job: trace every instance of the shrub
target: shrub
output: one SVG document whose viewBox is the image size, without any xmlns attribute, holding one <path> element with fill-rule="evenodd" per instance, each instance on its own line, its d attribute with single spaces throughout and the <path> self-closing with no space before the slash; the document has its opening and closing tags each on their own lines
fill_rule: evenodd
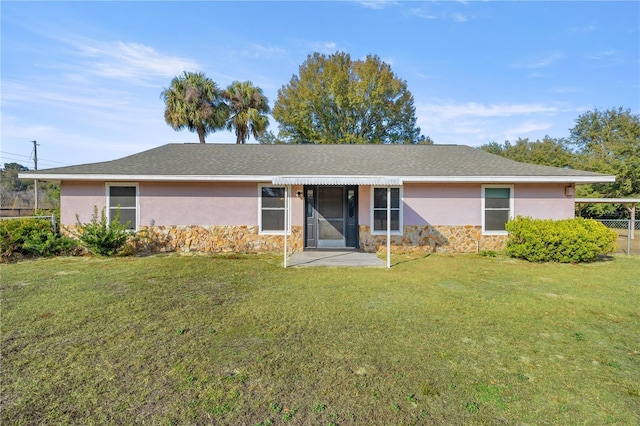
<svg viewBox="0 0 640 426">
<path fill-rule="evenodd" d="M 94 206 L 94 211 L 91 221 L 86 224 L 81 224 L 78 215 L 76 215 L 78 233 L 78 237 L 82 244 L 92 253 L 97 255 L 108 256 L 119 254 L 124 247 L 130 234 L 127 228 L 128 224 L 120 224 L 120 212 L 118 208 L 114 218 L 109 224 L 104 207 L 99 216 L 97 206 Z"/>
<path fill-rule="evenodd" d="M 58 233 L 53 231 L 50 220 L 41 218 L 24 218 L 20 219 L 0 220 L 0 249 L 2 258 L 5 259 L 17 255 L 48 256 L 69 253 L 75 248 L 75 242 L 71 239 Z"/>
<path fill-rule="evenodd" d="M 599 256 L 612 252 L 615 248 L 617 236 L 614 232 L 595 220 L 580 218 L 560 220 L 540 219 L 534 219 L 526 217 L 519 217 L 507 223 L 506 229 L 510 234 L 506 243 L 506 252 L 509 256 L 524 259 L 533 262 L 547 262 L 576 263 L 593 261 Z"/>
</svg>

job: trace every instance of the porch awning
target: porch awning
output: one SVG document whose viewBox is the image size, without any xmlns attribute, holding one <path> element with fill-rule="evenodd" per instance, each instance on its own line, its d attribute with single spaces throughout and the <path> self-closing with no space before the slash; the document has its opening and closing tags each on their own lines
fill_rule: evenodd
<svg viewBox="0 0 640 426">
<path fill-rule="evenodd" d="M 376 185 L 387 186 L 391 185 L 396 186 L 402 185 L 403 181 L 400 177 L 384 176 L 277 176 L 272 179 L 272 183 L 276 185 Z"/>
</svg>

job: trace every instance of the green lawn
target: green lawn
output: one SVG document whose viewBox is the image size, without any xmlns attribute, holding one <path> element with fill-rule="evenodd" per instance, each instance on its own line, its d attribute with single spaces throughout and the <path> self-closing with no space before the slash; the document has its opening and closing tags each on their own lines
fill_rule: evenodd
<svg viewBox="0 0 640 426">
<path fill-rule="evenodd" d="M 617 256 L 613 260 L 582 265 L 534 264 L 498 257 L 432 255 L 418 258 L 394 256 L 393 269 L 323 268 L 283 269 L 278 256 L 244 256 L 222 257 L 169 255 L 138 258 L 62 258 L 1 265 L 1 424 L 201 424 L 294 425 L 511 424 L 543 425 L 547 424 L 636 425 L 640 422 L 640 257 Z"/>
</svg>

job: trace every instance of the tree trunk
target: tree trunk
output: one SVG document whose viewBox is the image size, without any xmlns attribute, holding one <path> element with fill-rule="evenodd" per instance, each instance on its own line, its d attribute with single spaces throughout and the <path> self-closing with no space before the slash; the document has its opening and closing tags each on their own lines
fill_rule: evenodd
<svg viewBox="0 0 640 426">
<path fill-rule="evenodd" d="M 197 130 L 198 135 L 200 144 L 204 144 L 205 142 L 205 138 L 204 129 L 199 127 Z"/>
</svg>

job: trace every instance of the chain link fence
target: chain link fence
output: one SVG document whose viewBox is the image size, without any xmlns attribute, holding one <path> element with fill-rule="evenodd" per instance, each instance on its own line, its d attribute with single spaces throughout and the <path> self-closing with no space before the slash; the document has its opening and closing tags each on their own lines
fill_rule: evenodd
<svg viewBox="0 0 640 426">
<path fill-rule="evenodd" d="M 636 220 L 634 221 L 626 219 L 602 219 L 597 221 L 599 221 L 609 228 L 615 231 L 618 235 L 618 247 L 615 253 L 635 255 L 640 255 L 640 220 Z"/>
<path fill-rule="evenodd" d="M 35 211 L 33 208 L 0 208 L 0 217 L 20 217 L 33 215 Z"/>
</svg>

